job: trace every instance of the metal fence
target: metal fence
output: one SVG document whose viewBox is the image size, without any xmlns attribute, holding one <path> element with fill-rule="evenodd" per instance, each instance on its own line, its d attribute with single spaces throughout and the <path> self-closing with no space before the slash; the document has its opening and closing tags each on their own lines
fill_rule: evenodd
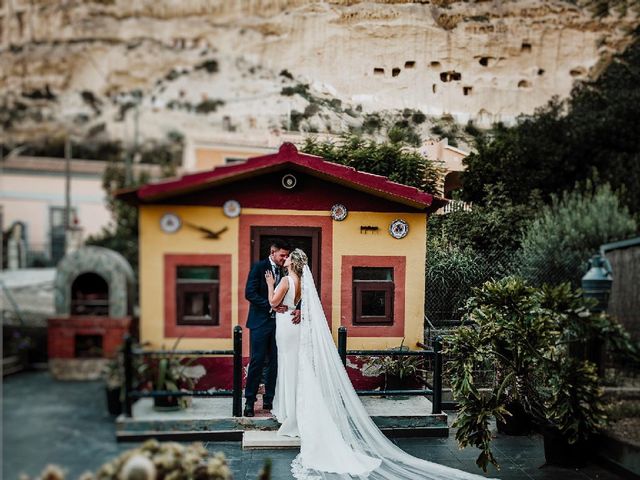
<svg viewBox="0 0 640 480">
<path fill-rule="evenodd" d="M 124 360 L 124 414 L 131 418 L 134 400 L 144 397 L 156 398 L 161 397 L 232 397 L 232 415 L 239 418 L 242 414 L 242 327 L 236 326 L 234 330 L 234 350 L 186 350 L 182 351 L 152 350 L 135 349 L 133 337 L 128 336 L 125 341 L 123 354 Z M 185 357 L 220 356 L 233 356 L 233 390 L 182 390 L 178 391 L 156 390 L 142 390 L 135 384 L 134 357 L 159 357 L 173 355 L 180 358 Z M 347 355 L 368 356 L 420 356 L 431 361 L 429 363 L 432 368 L 432 383 L 428 389 L 412 390 L 355 390 L 359 396 L 401 395 L 405 396 L 412 395 L 432 396 L 432 413 L 439 415 L 442 411 L 442 342 L 440 338 L 433 338 L 432 349 L 421 343 L 417 346 L 422 349 L 417 351 L 399 350 L 347 350 L 347 330 L 344 326 L 339 328 L 338 350 L 345 368 Z"/>
<path fill-rule="evenodd" d="M 232 397 L 232 416 L 237 417 L 242 416 L 242 330 L 241 326 L 235 326 L 233 334 L 233 350 L 197 350 L 175 351 L 134 349 L 133 344 L 133 337 L 126 337 L 124 348 L 124 381 L 125 385 L 124 410 L 126 416 L 131 417 L 133 403 L 136 398 L 149 397 L 155 398 L 164 397 Z M 181 357 L 225 356 L 233 356 L 233 390 L 182 390 L 178 391 L 158 390 L 139 390 L 135 384 L 134 356 L 167 356 L 174 355 Z"/>
<path fill-rule="evenodd" d="M 347 355 L 362 356 L 392 356 L 396 357 L 405 356 L 418 356 L 423 358 L 425 365 L 431 367 L 432 375 L 431 385 L 426 385 L 431 388 L 410 390 L 355 390 L 359 396 L 399 395 L 408 396 L 432 396 L 432 414 L 442 414 L 442 338 L 436 337 L 431 341 L 432 349 L 420 342 L 417 346 L 421 350 L 400 350 L 396 349 L 380 350 L 347 350 L 347 327 L 341 326 L 338 330 L 338 352 L 346 369 Z"/>
<path fill-rule="evenodd" d="M 425 313 L 434 326 L 438 327 L 450 321 L 461 320 L 466 301 L 472 296 L 474 287 L 479 287 L 487 281 L 499 279 L 509 275 L 518 275 L 524 277 L 532 286 L 540 286 L 545 283 L 555 285 L 568 281 L 577 287 L 580 279 L 587 269 L 587 260 L 569 260 L 563 265 L 543 261 L 530 263 L 524 266 L 516 253 L 500 252 L 475 252 L 470 251 L 459 254 L 439 257 L 435 261 L 431 256 L 427 261 Z"/>
</svg>

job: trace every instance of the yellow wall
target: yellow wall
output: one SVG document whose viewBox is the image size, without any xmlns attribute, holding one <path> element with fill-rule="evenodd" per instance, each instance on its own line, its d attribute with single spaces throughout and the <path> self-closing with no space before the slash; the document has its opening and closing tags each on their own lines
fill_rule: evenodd
<svg viewBox="0 0 640 480">
<path fill-rule="evenodd" d="M 417 341 L 423 341 L 424 294 L 425 288 L 426 222 L 426 214 L 350 212 L 343 222 L 333 222 L 333 256 L 334 274 L 332 315 L 334 319 L 334 337 L 337 338 L 337 330 L 339 326 L 341 298 L 341 259 L 343 255 L 406 256 L 405 315 L 405 345 L 414 348 Z M 348 349 L 380 349 L 399 346 L 403 337 L 378 338 L 350 337 L 348 343 Z M 409 234 L 403 239 L 394 239 L 388 232 L 389 223 L 398 218 L 403 218 L 409 225 Z M 363 225 L 379 227 L 378 233 L 361 234 L 359 228 Z"/>
<path fill-rule="evenodd" d="M 237 255 L 238 219 L 230 219 L 223 214 L 222 208 L 190 206 L 153 206 L 140 206 L 139 228 L 140 262 L 139 266 L 140 290 L 140 336 L 142 341 L 150 341 L 155 349 L 163 345 L 167 348 L 171 347 L 176 338 L 164 339 L 164 257 L 165 253 L 182 254 L 228 254 L 232 255 L 231 292 L 232 307 L 238 304 Z M 182 228 L 174 234 L 166 234 L 161 231 L 159 224 L 162 215 L 168 212 L 177 213 L 181 219 L 216 231 L 226 226 L 228 230 L 217 240 L 204 239 L 202 233 L 183 224 Z M 183 338 L 178 347 L 182 349 L 227 349 L 231 347 L 232 341 L 228 339 L 208 339 Z M 238 324 L 237 308 L 232 308 L 232 325 Z"/>
<path fill-rule="evenodd" d="M 151 341 L 154 348 L 171 346 L 175 338 L 164 339 L 164 285 L 163 258 L 165 253 L 182 254 L 231 254 L 232 264 L 231 278 L 232 324 L 238 325 L 238 295 L 245 292 L 238 292 L 238 249 L 239 220 L 225 217 L 220 207 L 168 206 L 140 206 L 140 333 L 142 341 Z M 343 222 L 333 222 L 333 267 L 332 306 L 325 306 L 325 311 L 332 313 L 333 334 L 336 339 L 341 315 L 341 268 L 343 255 L 393 256 L 406 256 L 405 301 L 405 345 L 414 348 L 417 341 L 423 341 L 424 296 L 425 283 L 426 214 L 350 212 Z M 204 226 L 216 231 L 226 226 L 230 229 L 217 240 L 204 240 L 201 233 L 184 225 L 176 234 L 164 234 L 159 227 L 160 217 L 167 212 L 177 213 L 185 221 Z M 350 337 L 348 345 L 350 349 L 388 348 L 400 345 L 402 337 L 382 338 Z M 184 338 L 179 345 L 183 349 L 230 349 L 232 344 L 231 339 L 207 339 Z M 291 211 L 260 209 L 244 209 L 242 214 L 274 215 L 315 215 L 328 216 L 328 212 Z M 396 218 L 401 218 L 409 222 L 409 235 L 399 241 L 388 234 L 388 225 Z M 360 234 L 361 225 L 379 226 L 378 233 Z M 244 326 L 246 319 L 242 318 L 239 323 Z"/>
</svg>

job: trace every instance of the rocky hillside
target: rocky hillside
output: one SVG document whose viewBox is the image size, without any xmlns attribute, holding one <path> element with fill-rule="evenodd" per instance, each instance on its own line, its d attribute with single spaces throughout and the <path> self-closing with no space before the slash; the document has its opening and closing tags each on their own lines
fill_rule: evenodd
<svg viewBox="0 0 640 480">
<path fill-rule="evenodd" d="M 613 54 L 623 49 L 639 20 L 631 9 L 596 17 L 580 2 L 553 0 L 382 1 L 332 0 L 323 2 L 303 0 L 0 0 L 0 121 L 4 128 L 2 141 L 12 143 L 60 133 L 63 128 L 87 139 L 108 137 L 130 142 L 137 127 L 143 138 L 162 138 L 174 131 L 201 138 L 213 130 L 283 129 L 332 132 L 357 129 L 374 132 L 396 112 L 405 112 L 396 119 L 425 130 L 443 116 L 463 124 L 470 120 L 481 127 L 496 121 L 511 122 L 519 113 L 529 113 L 555 95 L 567 96 L 574 81 L 597 76 Z M 432 120 L 423 123 L 423 112 Z"/>
</svg>

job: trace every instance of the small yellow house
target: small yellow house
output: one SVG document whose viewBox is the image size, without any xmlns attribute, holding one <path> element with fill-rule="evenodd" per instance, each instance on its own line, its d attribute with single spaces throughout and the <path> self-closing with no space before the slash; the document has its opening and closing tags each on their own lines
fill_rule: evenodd
<svg viewBox="0 0 640 480">
<path fill-rule="evenodd" d="M 181 336 L 180 349 L 232 349 L 233 327 L 247 323 L 248 303 L 244 297 L 245 283 L 252 263 L 267 256 L 270 242 L 275 237 L 287 239 L 293 245 L 306 251 L 331 330 L 336 338 L 339 326 L 348 327 L 349 349 L 382 349 L 399 345 L 404 337 L 406 345 L 412 346 L 423 339 L 427 215 L 442 206 L 442 200 L 415 188 L 392 182 L 385 178 L 326 161 L 320 157 L 299 153 L 294 145 L 285 142 L 277 153 L 251 158 L 243 163 L 228 165 L 120 192 L 119 197 L 139 206 L 140 284 L 140 341 L 150 341 L 154 348 L 169 347 Z M 205 388 L 230 379 L 231 371 L 228 367 L 228 373 L 200 384 Z M 248 334 L 244 334 L 244 351 L 248 357 Z"/>
</svg>

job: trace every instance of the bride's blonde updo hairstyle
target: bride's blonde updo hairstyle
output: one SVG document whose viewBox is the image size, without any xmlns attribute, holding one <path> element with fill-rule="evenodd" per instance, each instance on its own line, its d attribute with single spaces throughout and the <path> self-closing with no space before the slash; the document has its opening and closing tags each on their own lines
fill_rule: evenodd
<svg viewBox="0 0 640 480">
<path fill-rule="evenodd" d="M 290 267 L 294 273 L 295 272 L 298 277 L 302 277 L 303 269 L 305 265 L 308 265 L 308 258 L 304 251 L 300 249 L 296 248 L 290 253 L 291 265 Z"/>
</svg>

